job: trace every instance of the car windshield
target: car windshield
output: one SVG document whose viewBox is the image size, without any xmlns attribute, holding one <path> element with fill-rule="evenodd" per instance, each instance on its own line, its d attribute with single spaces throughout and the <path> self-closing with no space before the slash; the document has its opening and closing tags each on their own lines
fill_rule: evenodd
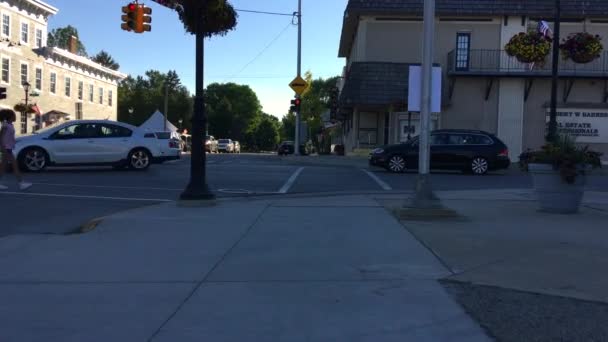
<svg viewBox="0 0 608 342">
<path fill-rule="evenodd" d="M 228 139 L 221 139 L 217 142 L 222 143 L 228 143 L 231 141 Z"/>
<path fill-rule="evenodd" d="M 292 141 L 286 141 L 281 143 L 283 144 L 281 145 L 292 145 L 295 143 Z"/>
</svg>

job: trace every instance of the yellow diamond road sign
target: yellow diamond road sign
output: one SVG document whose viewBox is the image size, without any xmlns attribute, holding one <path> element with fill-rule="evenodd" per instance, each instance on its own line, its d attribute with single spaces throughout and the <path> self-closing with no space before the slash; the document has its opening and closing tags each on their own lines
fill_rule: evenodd
<svg viewBox="0 0 608 342">
<path fill-rule="evenodd" d="M 301 95 L 307 87 L 308 85 L 306 81 L 298 75 L 289 85 L 294 91 L 296 94 Z"/>
</svg>

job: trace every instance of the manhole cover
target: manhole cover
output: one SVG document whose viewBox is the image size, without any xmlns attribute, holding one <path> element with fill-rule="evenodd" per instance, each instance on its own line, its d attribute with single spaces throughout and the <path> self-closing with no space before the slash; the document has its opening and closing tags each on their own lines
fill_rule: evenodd
<svg viewBox="0 0 608 342">
<path fill-rule="evenodd" d="M 220 189 L 216 191 L 229 194 L 253 194 L 253 192 L 245 189 Z"/>
</svg>

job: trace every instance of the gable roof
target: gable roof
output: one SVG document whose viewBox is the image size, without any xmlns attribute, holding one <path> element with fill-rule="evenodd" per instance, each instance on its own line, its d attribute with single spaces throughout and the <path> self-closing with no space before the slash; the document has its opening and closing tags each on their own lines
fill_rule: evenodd
<svg viewBox="0 0 608 342">
<path fill-rule="evenodd" d="M 555 7 L 555 0 L 436 0 L 436 16 L 464 17 L 487 16 L 522 16 L 549 17 L 553 15 Z M 347 57 L 350 51 L 359 20 L 360 15 L 422 16 L 424 0 L 349 0 L 344 16 L 339 52 L 339 57 Z M 608 0 L 561 0 L 562 17 L 585 17 L 608 18 Z"/>
</svg>

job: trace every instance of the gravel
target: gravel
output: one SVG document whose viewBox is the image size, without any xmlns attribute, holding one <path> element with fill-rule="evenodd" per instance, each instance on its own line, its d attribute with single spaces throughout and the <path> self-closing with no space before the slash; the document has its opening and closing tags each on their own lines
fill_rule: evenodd
<svg viewBox="0 0 608 342">
<path fill-rule="evenodd" d="M 532 342 L 557 341 L 580 342 L 608 342 L 608 303 L 591 302 L 562 297 L 525 292 L 490 286 L 484 286 L 452 281 L 442 281 L 443 286 L 486 331 L 490 335 L 498 341 L 511 342 L 519 341 Z"/>
</svg>

